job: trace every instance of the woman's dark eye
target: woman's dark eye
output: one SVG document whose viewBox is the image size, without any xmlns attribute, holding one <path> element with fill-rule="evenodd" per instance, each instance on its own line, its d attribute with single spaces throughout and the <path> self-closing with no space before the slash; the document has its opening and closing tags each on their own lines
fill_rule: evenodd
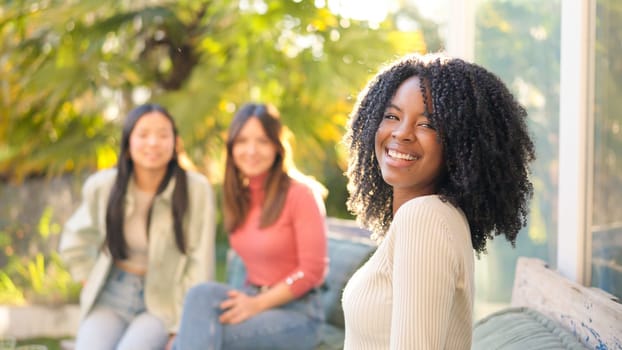
<svg viewBox="0 0 622 350">
<path fill-rule="evenodd" d="M 433 130 L 437 130 L 436 129 L 431 123 L 419 123 L 419 126 Z"/>
<path fill-rule="evenodd" d="M 398 118 L 398 117 L 392 114 L 385 114 L 384 117 L 384 119 L 392 119 L 397 120 Z"/>
</svg>

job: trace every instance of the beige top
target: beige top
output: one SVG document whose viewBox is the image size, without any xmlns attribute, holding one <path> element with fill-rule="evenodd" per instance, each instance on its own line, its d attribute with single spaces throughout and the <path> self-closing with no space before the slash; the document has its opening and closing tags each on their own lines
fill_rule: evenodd
<svg viewBox="0 0 622 350">
<path fill-rule="evenodd" d="M 124 269 L 137 274 L 144 274 L 147 268 L 148 252 L 147 223 L 147 219 L 149 208 L 153 199 L 154 194 L 142 191 L 135 185 L 132 188 L 134 199 L 133 206 L 124 219 L 124 236 L 127 247 L 127 258 L 119 262 Z"/>
<path fill-rule="evenodd" d="M 426 349 L 470 349 L 472 328 L 473 282 L 473 268 L 474 260 L 469 227 L 463 212 L 450 204 L 441 201 L 437 195 L 414 198 L 399 208 L 384 239 L 370 259 L 352 276 L 345 288 L 342 299 L 345 319 L 345 340 L 344 349 L 399 349 L 403 350 Z"/>
<path fill-rule="evenodd" d="M 153 199 L 153 210 L 149 227 L 147 271 L 145 277 L 145 301 L 147 310 L 161 319 L 172 334 L 178 329 L 185 294 L 189 288 L 199 283 L 213 279 L 215 260 L 214 244 L 215 240 L 215 216 L 214 196 L 211 186 L 203 175 L 193 172 L 187 172 L 189 202 L 184 222 L 184 231 L 187 247 L 186 255 L 181 254 L 177 248 L 173 232 L 173 221 L 171 213 L 172 194 L 176 182 L 172 179 L 165 190 Z M 85 317 L 90 311 L 103 287 L 113 262 L 109 253 L 103 245 L 106 231 L 105 219 L 108 200 L 117 174 L 116 169 L 101 170 L 87 179 L 83 187 L 81 205 L 65 224 L 61 238 L 59 250 L 74 279 L 78 281 L 86 281 L 80 296 L 81 317 Z M 136 200 L 133 188 L 136 184 L 129 182 L 126 197 L 126 217 L 132 213 Z"/>
</svg>

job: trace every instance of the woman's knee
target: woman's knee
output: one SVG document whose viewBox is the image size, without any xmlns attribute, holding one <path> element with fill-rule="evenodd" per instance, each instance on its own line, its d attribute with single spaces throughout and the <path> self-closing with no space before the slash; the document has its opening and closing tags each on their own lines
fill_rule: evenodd
<svg viewBox="0 0 622 350">
<path fill-rule="evenodd" d="M 164 322 L 156 316 L 148 312 L 144 312 L 133 319 L 126 330 L 121 340 L 117 346 L 116 350 L 152 349 L 163 349 L 168 339 L 168 333 Z"/>
<path fill-rule="evenodd" d="M 106 308 L 94 308 L 81 323 L 76 339 L 76 350 L 83 350 L 110 349 L 114 347 L 123 334 L 127 325 L 114 311 Z"/>
<path fill-rule="evenodd" d="M 207 282 L 192 287 L 187 291 L 185 298 L 185 302 L 186 307 L 196 307 L 199 305 L 210 305 L 215 302 L 220 303 L 220 301 L 226 298 L 229 287 L 219 283 L 211 282 Z"/>
</svg>

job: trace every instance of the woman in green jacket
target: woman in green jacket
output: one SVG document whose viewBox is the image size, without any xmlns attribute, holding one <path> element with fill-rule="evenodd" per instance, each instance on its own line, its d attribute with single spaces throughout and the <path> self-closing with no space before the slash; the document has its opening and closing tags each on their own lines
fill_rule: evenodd
<svg viewBox="0 0 622 350">
<path fill-rule="evenodd" d="M 89 177 L 83 187 L 81 205 L 65 225 L 60 245 L 60 252 L 75 279 L 84 283 L 80 301 L 82 318 L 76 341 L 76 349 L 162 349 L 177 330 L 185 292 L 193 285 L 213 278 L 214 262 L 214 202 L 212 188 L 204 176 L 181 168 L 178 162 L 177 148 L 178 142 L 177 130 L 171 115 L 160 105 L 145 104 L 130 111 L 123 128 L 120 153 L 116 168 L 101 171 Z"/>
</svg>

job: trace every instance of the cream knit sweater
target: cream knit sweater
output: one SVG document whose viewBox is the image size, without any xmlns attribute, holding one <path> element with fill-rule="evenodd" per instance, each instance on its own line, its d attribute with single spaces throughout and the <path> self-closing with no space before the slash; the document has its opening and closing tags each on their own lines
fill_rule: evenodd
<svg viewBox="0 0 622 350">
<path fill-rule="evenodd" d="M 463 212 L 452 205 L 441 201 L 437 195 L 414 198 L 399 208 L 384 239 L 374 254 L 352 277 L 346 286 L 342 298 L 345 320 L 345 350 L 381 349 L 421 350 L 444 349 L 471 349 L 474 259 L 469 227 Z"/>
</svg>

